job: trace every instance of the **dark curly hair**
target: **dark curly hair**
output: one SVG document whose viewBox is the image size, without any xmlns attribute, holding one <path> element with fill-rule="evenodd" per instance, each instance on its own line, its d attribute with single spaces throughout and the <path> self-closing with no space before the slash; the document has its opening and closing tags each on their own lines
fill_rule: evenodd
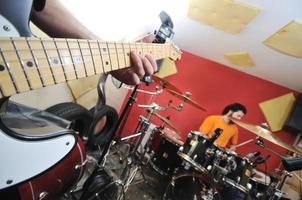
<svg viewBox="0 0 302 200">
<path fill-rule="evenodd" d="M 247 111 L 246 107 L 239 103 L 235 103 L 228 105 L 223 109 L 222 114 L 223 115 L 227 114 L 229 111 L 234 111 L 232 112 L 241 111 L 245 114 L 247 113 Z"/>
</svg>

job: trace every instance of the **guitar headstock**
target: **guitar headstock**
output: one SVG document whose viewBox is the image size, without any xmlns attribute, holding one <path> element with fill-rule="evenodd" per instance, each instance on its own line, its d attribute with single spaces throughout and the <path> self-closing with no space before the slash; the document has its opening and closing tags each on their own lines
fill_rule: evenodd
<svg viewBox="0 0 302 200">
<path fill-rule="evenodd" d="M 182 52 L 181 51 L 172 41 L 167 41 L 166 44 L 167 42 L 170 46 L 170 53 L 169 57 L 173 60 L 175 61 L 180 59 L 181 57 Z"/>
</svg>

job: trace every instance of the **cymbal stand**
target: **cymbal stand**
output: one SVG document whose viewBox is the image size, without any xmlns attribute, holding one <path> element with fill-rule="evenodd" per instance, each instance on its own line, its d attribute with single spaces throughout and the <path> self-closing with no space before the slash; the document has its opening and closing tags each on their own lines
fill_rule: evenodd
<svg viewBox="0 0 302 200">
<path fill-rule="evenodd" d="M 271 152 L 281 158 L 284 159 L 286 158 L 286 155 L 279 153 L 269 147 L 265 145 L 264 146 L 264 141 L 258 137 L 257 136 L 255 143 L 257 145 Z"/>
<path fill-rule="evenodd" d="M 269 200 L 279 200 L 282 196 L 284 194 L 281 189 L 282 189 L 283 186 L 285 182 L 287 177 L 291 177 L 292 175 L 292 174 L 284 170 L 284 174 L 283 174 L 281 179 L 276 186 L 273 191 L 274 193 L 273 192 L 272 196 L 270 196 Z"/>
<path fill-rule="evenodd" d="M 282 176 L 280 181 L 277 184 L 273 190 L 273 195 L 272 193 L 269 199 L 270 200 L 278 200 L 282 197 L 283 193 L 281 190 L 285 182 L 287 177 L 291 177 L 293 175 L 285 170 Z M 277 152 L 270 148 L 264 145 L 264 141 L 258 137 L 256 139 L 256 145 L 257 145 L 273 153 L 279 157 L 283 159 L 287 157 L 286 156 L 282 154 Z"/>
</svg>

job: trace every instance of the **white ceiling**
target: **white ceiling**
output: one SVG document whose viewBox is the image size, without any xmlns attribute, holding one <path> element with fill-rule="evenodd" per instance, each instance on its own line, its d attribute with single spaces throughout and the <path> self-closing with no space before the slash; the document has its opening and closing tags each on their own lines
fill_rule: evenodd
<svg viewBox="0 0 302 200">
<path fill-rule="evenodd" d="M 84 1 L 80 0 L 61 0 L 79 19 L 98 35 L 105 40 L 130 40 L 145 32 L 151 32 L 158 28 L 161 24 L 158 14 L 164 9 L 171 17 L 174 23 L 174 43 L 182 49 L 189 52 L 209 59 L 236 69 L 292 89 L 302 92 L 302 58 L 298 58 L 280 53 L 268 47 L 262 43 L 265 39 L 293 20 L 302 21 L 302 0 L 238 0 L 238 2 L 244 2 L 261 9 L 261 11 L 243 30 L 240 34 L 230 34 L 192 20 L 187 17 L 188 0 L 130 0 L 126 1 L 122 0 L 88 0 Z M 255 67 L 238 67 L 231 64 L 223 57 L 223 53 L 247 51 L 250 55 L 255 63 Z"/>
</svg>

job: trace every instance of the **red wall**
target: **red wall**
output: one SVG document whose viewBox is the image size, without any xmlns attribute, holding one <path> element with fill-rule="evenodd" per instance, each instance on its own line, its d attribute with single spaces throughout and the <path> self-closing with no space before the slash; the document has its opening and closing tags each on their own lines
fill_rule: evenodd
<svg viewBox="0 0 302 200">
<path fill-rule="evenodd" d="M 192 94 L 191 98 L 208 110 L 204 112 L 186 103 L 182 112 L 178 112 L 174 110 L 158 112 L 164 116 L 170 116 L 170 120 L 181 132 L 182 139 L 185 140 L 188 133 L 192 130 L 198 130 L 200 124 L 207 115 L 216 114 L 220 114 L 225 105 L 236 102 L 244 104 L 247 108 L 248 112 L 244 119 L 247 122 L 258 125 L 266 121 L 258 104 L 263 101 L 283 95 L 293 91 L 289 89 L 255 77 L 238 71 L 206 59 L 184 52 L 180 61 L 177 61 L 177 65 L 178 73 L 164 79 L 168 81 L 184 92 L 187 91 Z M 137 107 L 137 104 L 147 104 L 154 102 L 162 106 L 166 106 L 169 100 L 172 100 L 175 105 L 181 101 L 165 91 L 161 94 L 150 101 L 150 94 L 138 94 L 137 99 L 137 103 L 133 106 L 127 121 L 126 125 L 122 131 L 122 135 L 128 135 L 133 132 L 138 122 L 138 116 L 142 114 L 146 114 L 144 110 Z M 253 143 L 250 143 L 237 149 L 238 154 L 245 155 L 251 151 L 260 150 L 263 156 L 271 154 L 272 156 L 267 163 L 268 171 L 272 172 L 273 169 L 278 167 L 280 163 L 280 159 L 273 155 L 268 151 L 264 150 Z M 295 135 L 281 131 L 274 133 L 285 142 L 292 145 Z M 246 130 L 239 128 L 239 143 L 255 137 L 255 135 Z M 264 143 L 278 152 L 286 153 L 287 151 L 269 142 Z M 142 84 L 140 88 L 150 91 L 154 91 L 155 83 L 148 87 Z M 152 122 L 159 125 L 161 124 L 159 120 L 153 118 Z M 264 164 L 258 166 L 261 171 L 265 169 Z"/>
</svg>

